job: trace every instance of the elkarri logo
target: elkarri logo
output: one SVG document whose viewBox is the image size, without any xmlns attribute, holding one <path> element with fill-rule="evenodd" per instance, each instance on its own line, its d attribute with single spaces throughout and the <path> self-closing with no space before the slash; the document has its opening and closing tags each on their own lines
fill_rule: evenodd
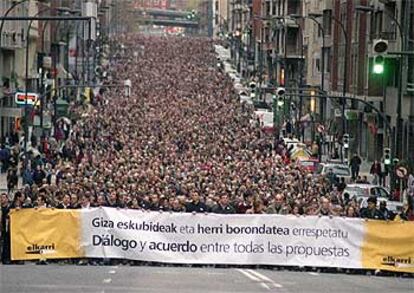
<svg viewBox="0 0 414 293">
<path fill-rule="evenodd" d="M 396 267 L 414 267 L 414 258 L 410 257 L 408 257 L 404 258 L 400 257 L 387 256 L 382 258 L 382 265 Z"/>
<path fill-rule="evenodd" d="M 47 244 L 38 244 L 36 243 L 26 247 L 26 254 L 50 254 L 55 252 L 55 243 Z"/>
</svg>

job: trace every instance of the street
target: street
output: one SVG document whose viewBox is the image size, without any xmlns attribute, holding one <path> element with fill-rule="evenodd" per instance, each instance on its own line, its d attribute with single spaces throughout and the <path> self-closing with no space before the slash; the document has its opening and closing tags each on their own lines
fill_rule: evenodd
<svg viewBox="0 0 414 293">
<path fill-rule="evenodd" d="M 0 72 L 2 76 L 0 95 L 0 293 L 97 292 L 328 292 L 389 293 L 414 291 L 414 30 L 414 1 L 395 0 L 348 1 L 239 0 L 159 0 L 12 0 L 0 2 Z"/>
<path fill-rule="evenodd" d="M 167 267 L 136 267 L 118 266 L 96 267 L 63 266 L 55 265 L 43 266 L 28 265 L 24 266 L 0 266 L 0 274 L 1 278 L 0 289 L 1 293 L 26 292 L 153 292 L 290 292 L 366 292 L 414 292 L 414 280 L 402 278 L 320 273 L 310 272 L 298 272 L 228 268 L 230 269 L 204 268 Z"/>
</svg>

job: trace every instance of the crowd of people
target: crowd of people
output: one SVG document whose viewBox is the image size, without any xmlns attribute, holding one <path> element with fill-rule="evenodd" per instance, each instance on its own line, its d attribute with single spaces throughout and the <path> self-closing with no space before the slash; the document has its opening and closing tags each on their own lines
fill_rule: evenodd
<svg viewBox="0 0 414 293">
<path fill-rule="evenodd" d="M 389 219 L 385 210 L 376 209 L 375 198 L 370 199 L 370 208 L 361 211 L 357 201 L 343 196 L 344 181 L 339 180 L 336 185 L 327 177 L 308 173 L 291 161 L 283 142 L 262 131 L 254 116 L 252 107 L 239 101 L 230 78 L 217 67 L 217 59 L 212 40 L 201 38 L 175 38 L 123 35 L 117 41 L 125 46 L 118 59 L 113 59 L 109 68 L 111 83 L 131 80 L 133 93 L 128 97 L 122 87 L 104 90 L 90 102 L 71 102 L 70 110 L 77 119 L 69 126 L 58 122 L 52 136 L 45 136 L 38 140 L 32 139 L 32 147 L 40 152 L 31 152 L 28 166 L 22 165 L 18 142 L 12 147 L 3 165 L 8 173 L 9 194 L 0 196 L 4 222 L 9 208 L 50 207 L 68 209 L 106 206 L 157 211 L 257 214 L 261 213 L 358 217 Z M 413 219 L 412 205 L 408 204 L 398 217 L 405 220 Z M 16 191 L 19 171 L 23 179 L 23 188 Z M 140 51 L 139 58 L 133 57 L 138 43 Z"/>
</svg>

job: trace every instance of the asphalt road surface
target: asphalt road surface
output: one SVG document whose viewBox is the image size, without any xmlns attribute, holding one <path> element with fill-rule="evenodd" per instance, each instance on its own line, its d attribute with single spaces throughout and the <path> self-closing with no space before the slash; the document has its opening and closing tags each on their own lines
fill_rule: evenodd
<svg viewBox="0 0 414 293">
<path fill-rule="evenodd" d="M 60 265 L 37 266 L 31 264 L 23 266 L 0 266 L 0 293 L 25 292 L 35 293 L 58 292 L 96 292 L 100 293 L 107 292 L 184 292 L 318 292 L 361 292 L 365 293 L 374 292 L 385 292 L 389 293 L 400 292 L 414 292 L 414 279 L 395 277 L 384 277 L 306 272 L 242 269 L 231 268 L 227 269 L 209 268 L 159 267 L 98 266 L 100 267 L 84 266 Z"/>
</svg>

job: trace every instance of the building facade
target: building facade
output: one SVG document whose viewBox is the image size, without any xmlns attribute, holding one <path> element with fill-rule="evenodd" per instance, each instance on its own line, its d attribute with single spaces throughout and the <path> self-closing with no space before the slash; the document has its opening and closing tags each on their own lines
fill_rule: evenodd
<svg viewBox="0 0 414 293">
<path fill-rule="evenodd" d="M 350 137 L 350 152 L 356 152 L 370 160 L 381 159 L 385 147 L 393 147 L 396 157 L 414 159 L 414 104 L 413 91 L 414 59 L 412 55 L 402 55 L 397 52 L 413 52 L 414 44 L 414 1 L 391 0 L 251 0 L 252 4 L 244 7 L 249 9 L 250 18 L 246 21 L 241 15 L 240 8 L 244 0 L 233 0 L 229 13 L 229 21 L 232 33 L 237 35 L 246 27 L 251 26 L 252 43 L 242 43 L 243 50 L 254 52 L 254 68 L 251 73 L 251 77 L 261 81 L 263 85 L 285 86 L 290 89 L 307 87 L 322 90 L 329 96 L 335 97 L 344 95 L 362 100 L 369 104 L 346 100 L 344 116 L 342 112 L 342 99 L 337 98 L 319 99 L 319 106 L 314 109 L 315 114 L 328 132 L 327 138 L 332 141 L 340 140 L 346 132 Z M 384 74 L 373 74 L 374 51 L 372 46 L 379 40 L 385 40 L 388 44 L 388 53 L 384 54 Z M 236 39 L 232 56 L 235 64 L 247 62 L 245 54 L 238 54 Z M 305 101 L 301 106 L 305 114 L 308 106 Z M 379 110 L 380 114 L 373 110 L 370 105 Z M 239 66 L 240 72 L 243 73 L 243 66 Z M 388 118 L 385 122 L 381 114 Z M 401 117 L 400 124 L 397 117 Z"/>
<path fill-rule="evenodd" d="M 0 41 L 0 71 L 2 78 L 2 87 L 0 87 L 0 137 L 3 144 L 12 133 L 23 134 L 22 126 L 25 117 L 31 117 L 30 128 L 35 132 L 36 127 L 40 127 L 39 120 L 44 120 L 43 128 L 36 133 L 40 135 L 50 124 L 51 116 L 56 114 L 56 110 L 50 107 L 53 92 L 51 89 L 59 84 L 64 85 L 75 85 L 81 83 L 93 83 L 95 76 L 95 70 L 99 62 L 97 53 L 103 44 L 104 37 L 110 33 L 110 26 L 114 20 L 113 12 L 118 4 L 110 0 L 47 0 L 37 1 L 33 0 L 19 1 L 5 0 L 0 2 L 0 15 L 17 16 L 92 16 L 91 27 L 91 33 L 89 34 L 89 23 L 85 21 L 67 21 L 63 20 L 55 21 L 5 21 L 1 24 Z M 22 105 L 17 105 L 14 98 L 16 92 L 25 92 L 27 87 L 28 92 L 38 93 L 43 98 L 41 119 L 38 107 L 29 109 L 31 115 L 25 115 Z M 58 98 L 67 98 L 57 94 Z M 63 95 L 69 95 L 68 90 Z M 26 71 L 26 61 L 28 65 Z"/>
</svg>

